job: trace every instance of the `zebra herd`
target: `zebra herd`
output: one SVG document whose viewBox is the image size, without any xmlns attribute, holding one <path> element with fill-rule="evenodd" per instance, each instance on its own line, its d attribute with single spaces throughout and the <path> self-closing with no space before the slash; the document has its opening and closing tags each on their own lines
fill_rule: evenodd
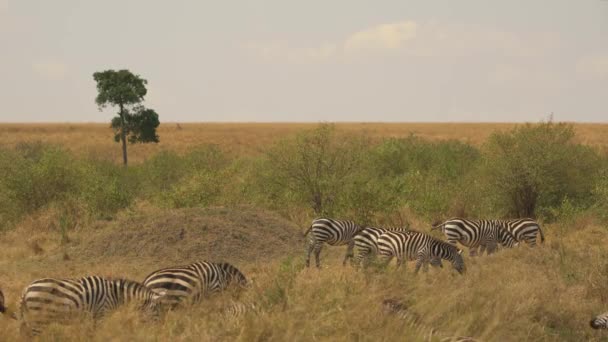
<svg viewBox="0 0 608 342">
<path fill-rule="evenodd" d="M 187 265 L 160 269 L 148 275 L 142 283 L 125 279 L 113 279 L 96 276 L 89 276 L 78 279 L 64 279 L 46 278 L 35 280 L 25 288 L 21 297 L 19 314 L 13 317 L 21 321 L 21 331 L 25 336 L 38 335 L 46 325 L 54 322 L 63 323 L 71 322 L 78 317 L 87 316 L 97 319 L 124 304 L 131 302 L 149 318 L 158 319 L 162 308 L 174 308 L 181 302 L 196 303 L 214 293 L 224 290 L 233 284 L 243 288 L 250 285 L 243 273 L 231 264 L 225 263 L 214 263 L 203 261 Z M 0 290 L 0 313 L 5 311 L 4 298 Z"/>
<path fill-rule="evenodd" d="M 347 251 L 343 261 L 344 266 L 350 258 L 356 266 L 366 265 L 371 255 L 376 254 L 383 258 L 386 264 L 395 256 L 398 268 L 404 259 L 416 261 L 416 273 L 423 265 L 426 270 L 429 264 L 433 266 L 442 267 L 442 259 L 451 262 L 454 269 L 461 273 L 465 272 L 462 250 L 456 248 L 457 242 L 469 248 L 471 256 L 484 253 L 490 254 L 496 251 L 499 245 L 508 248 L 515 247 L 522 241 L 531 246 L 535 246 L 537 235 L 544 241 L 544 236 L 539 224 L 531 219 L 503 220 L 472 220 L 460 218 L 452 218 L 440 223 L 433 224 L 431 230 L 440 230 L 445 235 L 447 242 L 442 241 L 428 234 L 404 228 L 365 227 L 352 221 L 343 221 L 326 218 L 321 218 L 313 221 L 304 236 L 309 235 L 305 264 L 309 268 L 311 252 L 314 252 L 316 266 L 320 267 L 320 254 L 323 244 L 334 246 L 347 245 Z M 354 253 L 355 247 L 357 252 L 356 257 Z"/>
<path fill-rule="evenodd" d="M 366 227 L 351 221 L 343 221 L 326 218 L 314 219 L 304 236 L 309 235 L 305 265 L 309 268 L 311 254 L 314 250 L 316 266 L 320 267 L 320 254 L 323 244 L 334 246 L 347 245 L 347 251 L 343 261 L 344 266 L 350 258 L 358 266 L 366 266 L 371 256 L 375 254 L 383 258 L 386 265 L 393 258 L 397 258 L 397 268 L 401 265 L 404 259 L 416 261 L 416 274 L 423 265 L 426 270 L 429 264 L 436 267 L 442 267 L 442 260 L 450 261 L 454 269 L 461 274 L 466 271 L 461 250 L 456 247 L 457 242 L 467 247 L 471 256 L 484 253 L 491 254 L 500 246 L 511 248 L 523 242 L 532 247 L 536 246 L 539 235 L 541 244 L 545 239 L 541 227 L 534 219 L 494 220 L 472 220 L 461 218 L 452 218 L 432 225 L 430 230 L 440 230 L 445 235 L 447 242 L 442 241 L 428 234 L 400 227 Z M 595 329 L 608 329 L 608 311 L 590 321 L 590 326 Z M 356 249 L 358 255 L 353 255 Z"/>
</svg>

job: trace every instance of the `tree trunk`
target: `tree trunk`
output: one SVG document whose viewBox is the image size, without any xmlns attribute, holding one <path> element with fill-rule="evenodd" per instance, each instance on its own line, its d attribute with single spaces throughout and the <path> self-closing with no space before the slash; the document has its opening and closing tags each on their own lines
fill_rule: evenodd
<svg viewBox="0 0 608 342">
<path fill-rule="evenodd" d="M 119 114 L 121 121 L 121 137 L 122 147 L 123 157 L 123 161 L 125 168 L 127 165 L 127 154 L 126 135 L 125 126 L 124 113 L 124 109 L 123 104 L 120 104 L 120 110 Z"/>
</svg>

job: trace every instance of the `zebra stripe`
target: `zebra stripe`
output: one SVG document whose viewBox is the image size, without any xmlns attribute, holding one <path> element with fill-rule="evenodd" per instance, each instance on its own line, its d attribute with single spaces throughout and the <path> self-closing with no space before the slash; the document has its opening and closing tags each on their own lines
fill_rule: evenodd
<svg viewBox="0 0 608 342">
<path fill-rule="evenodd" d="M 4 295 L 1 289 L 0 290 L 0 313 L 4 313 L 6 312 L 5 301 Z"/>
<path fill-rule="evenodd" d="M 225 306 L 222 313 L 225 318 L 229 320 L 234 320 L 240 318 L 246 314 L 250 312 L 256 313 L 257 311 L 255 304 L 251 303 L 236 302 L 232 301 L 229 305 Z"/>
<path fill-rule="evenodd" d="M 540 235 L 540 240 L 542 244 L 545 240 L 544 235 L 540 226 L 535 220 L 528 218 L 518 219 L 507 220 L 503 221 L 503 225 L 514 237 L 518 242 L 524 242 L 532 247 L 536 246 L 537 235 Z"/>
<path fill-rule="evenodd" d="M 214 263 L 203 261 L 181 266 L 177 266 L 165 268 L 155 271 L 146 277 L 143 284 L 155 292 L 165 292 L 165 297 L 162 302 L 174 306 L 183 300 L 187 300 L 191 303 L 195 303 L 200 301 L 202 297 L 206 297 L 213 293 L 221 291 L 225 289 L 233 283 L 243 287 L 247 287 L 248 283 L 246 278 L 240 270 L 228 263 Z"/>
<path fill-rule="evenodd" d="M 310 231 L 310 236 L 308 241 L 306 263 L 307 268 L 310 264 L 310 255 L 314 250 L 315 256 L 316 266 L 320 268 L 319 256 L 324 243 L 334 246 L 348 245 L 346 254 L 342 264 L 345 265 L 348 259 L 353 257 L 354 238 L 363 228 L 352 221 L 342 221 L 330 219 L 324 219 L 322 218 L 313 220 L 312 224 L 304 234 L 305 237 Z"/>
<path fill-rule="evenodd" d="M 590 322 L 590 326 L 594 329 L 608 329 L 608 312 L 607 312 L 593 318 Z"/>
<path fill-rule="evenodd" d="M 404 259 L 409 260 L 417 260 L 415 272 L 419 271 L 420 267 L 424 265 L 426 271 L 429 263 L 436 266 L 441 266 L 441 259 L 450 261 L 453 267 L 461 274 L 465 272 L 465 268 L 464 261 L 461 254 L 462 251 L 453 245 L 435 238 L 427 234 L 419 232 L 396 232 L 386 231 L 378 237 L 378 254 L 385 257 L 387 264 L 393 257 L 397 257 L 397 267 L 399 267 Z"/>
<path fill-rule="evenodd" d="M 475 255 L 477 247 L 480 247 L 480 255 L 487 250 L 487 254 L 493 253 L 497 248 L 499 244 L 509 248 L 516 246 L 518 243 L 513 235 L 510 234 L 503 221 L 495 220 L 471 220 L 460 218 L 452 218 L 440 224 L 432 226 L 432 229 L 441 229 L 445 235 L 449 243 L 454 244 L 458 242 L 467 247 L 469 247 L 470 255 Z"/>
<path fill-rule="evenodd" d="M 356 266 L 364 266 L 368 264 L 371 256 L 378 253 L 378 237 L 386 231 L 390 231 L 405 232 L 409 231 L 408 228 L 402 227 L 365 227 L 354 237 L 354 241 L 356 252 L 354 259 Z"/>
<path fill-rule="evenodd" d="M 45 278 L 34 281 L 24 289 L 20 304 L 20 314 L 22 321 L 22 331 L 29 335 L 39 333 L 44 326 L 53 322 L 67 323 L 82 314 L 89 315 L 94 319 L 100 318 L 108 312 L 115 309 L 121 305 L 132 301 L 138 303 L 140 309 L 156 317 L 161 303 L 162 294 L 155 293 L 138 282 L 124 279 L 108 279 L 96 276 L 89 276 L 78 279 L 63 279 Z"/>
</svg>

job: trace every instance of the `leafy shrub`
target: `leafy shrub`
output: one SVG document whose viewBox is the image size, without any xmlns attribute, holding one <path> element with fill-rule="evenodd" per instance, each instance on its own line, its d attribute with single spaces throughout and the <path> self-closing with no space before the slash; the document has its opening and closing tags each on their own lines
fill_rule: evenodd
<svg viewBox="0 0 608 342">
<path fill-rule="evenodd" d="M 296 137 L 282 140 L 270 148 L 266 153 L 259 169 L 257 181 L 260 186 L 259 191 L 267 196 L 272 206 L 276 207 L 283 206 L 287 203 L 297 203 L 300 207 L 310 207 L 317 216 L 326 215 L 332 216 L 338 214 L 337 208 L 345 206 L 343 202 L 347 196 L 346 188 L 353 180 L 358 171 L 358 167 L 362 164 L 365 147 L 365 140 L 345 135 L 337 135 L 332 125 L 321 124 L 318 128 L 298 134 Z"/>
<path fill-rule="evenodd" d="M 550 209 L 560 206 L 566 197 L 576 206 L 588 204 L 594 180 L 598 170 L 598 155 L 593 149 L 573 142 L 574 132 L 573 125 L 549 122 L 534 125 L 528 124 L 516 128 L 508 132 L 492 134 L 485 147 L 485 171 L 488 182 L 486 191 L 490 194 L 489 198 L 494 201 L 495 207 L 510 217 L 535 217 L 538 208 L 542 214 L 550 216 Z"/>
</svg>

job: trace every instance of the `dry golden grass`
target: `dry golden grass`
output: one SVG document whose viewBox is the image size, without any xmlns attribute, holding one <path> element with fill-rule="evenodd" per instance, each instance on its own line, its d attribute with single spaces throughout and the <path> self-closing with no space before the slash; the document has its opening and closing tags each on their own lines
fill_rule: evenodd
<svg viewBox="0 0 608 342">
<path fill-rule="evenodd" d="M 315 123 L 163 123 L 159 128 L 160 144 L 139 144 L 129 146 L 129 159 L 134 162 L 139 162 L 162 150 L 184 152 L 195 146 L 203 144 L 216 144 L 226 151 L 238 154 L 254 154 L 258 153 L 277 140 L 302 130 L 317 127 Z M 19 143 L 39 141 L 61 145 L 81 155 L 92 156 L 118 162 L 122 161 L 120 146 L 113 141 L 113 134 L 108 124 L 0 124 L 0 145 L 14 146 Z M 456 139 L 480 146 L 491 133 L 497 130 L 507 130 L 513 128 L 516 124 L 504 123 L 339 123 L 335 125 L 339 132 L 363 132 L 372 138 L 391 137 L 404 137 L 411 134 L 432 140 Z M 577 141 L 587 144 L 604 147 L 608 146 L 608 124 L 574 124 L 577 134 Z"/>
<path fill-rule="evenodd" d="M 95 329 L 89 324 L 49 327 L 41 340 L 78 341 L 82 340 L 113 341 L 175 340 L 180 341 L 354 341 L 427 341 L 431 329 L 437 329 L 435 342 L 438 336 L 472 336 L 484 341 L 597 341 L 606 339 L 606 333 L 592 330 L 587 323 L 593 315 L 607 310 L 606 261 L 608 237 L 592 218 L 583 217 L 566 226 L 548 225 L 544 226 L 547 242 L 534 250 L 525 246 L 473 259 L 466 256 L 467 274 L 460 276 L 446 264 L 444 269 L 432 269 L 414 276 L 412 264 L 401 270 L 372 267 L 363 272 L 340 266 L 345 247 L 325 248 L 322 255 L 322 269 L 303 269 L 303 246 L 277 245 L 284 254 L 265 261 L 241 261 L 235 264 L 254 280 L 253 287 L 237 297 L 235 293 L 219 295 L 199 305 L 170 312 L 157 323 L 142 321 L 138 313 L 129 308 L 121 309 L 102 320 Z M 113 256 L 103 252 L 84 253 L 82 247 L 104 234 L 113 229 L 121 237 L 125 229 L 137 229 L 118 224 L 97 222 L 97 233 L 84 229 L 70 233 L 70 242 L 63 246 L 58 232 L 25 224 L 1 236 L 0 277 L 10 310 L 16 310 L 19 293 L 31 280 L 44 276 L 76 276 L 95 274 L 142 279 L 152 270 L 173 263 L 172 250 L 163 248 L 166 240 L 146 241 L 159 253 L 140 257 Z M 399 298 L 420 320 L 417 327 L 383 312 L 382 301 L 387 298 Z M 218 312 L 233 300 L 256 304 L 256 310 L 235 319 L 228 319 Z M 0 317 L 0 340 L 19 340 L 18 322 Z M 192 221 L 182 213 L 169 211 L 153 219 L 158 223 L 182 218 L 185 223 Z M 205 243 L 208 236 L 198 230 L 191 243 Z M 255 252 L 256 244 L 250 244 L 237 253 Z M 43 252 L 32 251 L 31 241 L 36 242 Z M 118 223 L 127 222 L 131 214 L 125 213 Z M 236 226 L 230 232 L 238 232 L 244 228 Z"/>
<path fill-rule="evenodd" d="M 92 324 L 49 327 L 41 340 L 76 341 L 84 340 L 141 341 L 153 340 L 202 341 L 234 340 L 239 341 L 427 341 L 430 327 L 446 335 L 473 336 L 485 341 L 591 341 L 608 340 L 607 333 L 591 330 L 587 323 L 593 315 L 608 311 L 607 252 L 608 234 L 592 217 L 581 217 L 567 224 L 545 226 L 546 243 L 533 250 L 525 246 L 474 259 L 466 258 L 468 273 L 459 277 L 446 262 L 445 268 L 413 276 L 411 264 L 405 272 L 373 267 L 363 273 L 340 265 L 345 248 L 325 248 L 322 255 L 323 270 L 302 269 L 304 247 L 301 243 L 300 228 L 269 218 L 267 213 L 250 209 L 231 214 L 220 209 L 162 211 L 143 202 L 122 212 L 115 221 L 97 221 L 70 232 L 67 244 L 58 231 L 57 213 L 42 211 L 25 219 L 16 229 L 0 233 L 0 286 L 4 291 L 9 310 L 16 310 L 21 290 L 34 279 L 47 276 L 74 277 L 90 274 L 125 277 L 139 280 L 156 268 L 203 258 L 223 257 L 243 270 L 248 277 L 255 279 L 253 288 L 240 295 L 239 301 L 256 304 L 257 310 L 231 321 L 217 312 L 234 298 L 231 293 L 218 296 L 197 306 L 171 312 L 158 323 L 142 322 L 137 313 L 126 307 L 102 320 L 94 330 Z M 199 144 L 218 144 L 223 149 L 239 155 L 256 154 L 278 139 L 312 127 L 316 124 L 180 124 L 164 123 L 159 130 L 162 143 L 130 146 L 130 161 L 139 162 L 162 150 L 186 151 Z M 120 149 L 106 124 L 0 124 L 0 144 L 11 146 L 24 142 L 39 141 L 62 145 L 80 155 L 89 155 L 120 162 Z M 365 124 L 349 123 L 335 125 L 340 132 L 364 132 L 373 138 L 406 136 L 412 133 L 428 139 L 459 139 L 480 146 L 492 131 L 512 128 L 514 124 Z M 575 124 L 578 141 L 604 148 L 608 146 L 608 124 Z M 396 317 L 382 313 L 382 299 L 398 298 L 407 304 L 413 315 L 420 317 L 419 330 Z M 256 258 L 257 246 L 272 229 L 291 229 L 295 237 L 272 243 L 277 250 Z M 19 340 L 18 323 L 4 316 L 0 320 L 0 341 Z M 229 231 L 237 249 L 232 257 L 225 246 L 210 250 L 212 244 L 221 244 L 213 230 L 214 224 Z M 412 222 L 414 228 L 426 230 L 429 225 L 406 212 L 390 223 Z M 169 230 L 184 227 L 188 242 L 183 249 L 178 248 Z M 254 232 L 242 230 L 266 224 L 264 228 Z"/>
</svg>

